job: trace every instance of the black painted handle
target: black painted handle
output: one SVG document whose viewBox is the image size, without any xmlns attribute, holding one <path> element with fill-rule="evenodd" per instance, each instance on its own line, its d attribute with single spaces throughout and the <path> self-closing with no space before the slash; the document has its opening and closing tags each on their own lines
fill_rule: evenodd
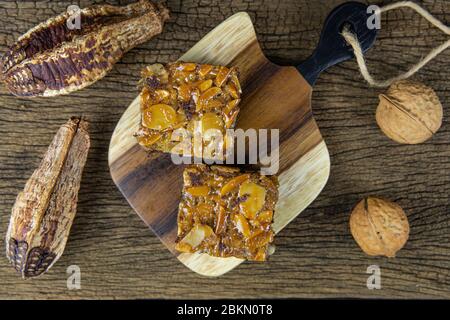
<svg viewBox="0 0 450 320">
<path fill-rule="evenodd" d="M 365 53 L 374 44 L 377 33 L 377 28 L 369 29 L 367 25 L 367 21 L 371 14 L 367 12 L 367 5 L 356 2 L 347 2 L 337 7 L 331 12 L 327 18 L 317 47 L 311 56 L 306 60 L 296 67 L 312 87 L 320 73 L 330 67 L 344 61 L 354 57 L 353 50 L 346 42 L 341 33 L 344 25 L 348 24 L 351 30 L 356 33 L 362 49 Z"/>
</svg>

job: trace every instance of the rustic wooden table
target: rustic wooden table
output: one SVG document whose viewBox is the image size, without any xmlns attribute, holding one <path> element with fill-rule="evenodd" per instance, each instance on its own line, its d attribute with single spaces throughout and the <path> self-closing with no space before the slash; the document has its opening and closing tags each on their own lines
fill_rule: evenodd
<svg viewBox="0 0 450 320">
<path fill-rule="evenodd" d="M 0 235 L 5 236 L 11 208 L 18 193 L 39 162 L 58 127 L 73 115 L 83 114 L 91 120 L 92 146 L 81 187 L 78 212 L 64 255 L 48 273 L 40 278 L 24 281 L 17 275 L 5 257 L 0 258 L 0 298 L 56 299 L 93 298 L 252 298 L 331 297 L 450 298 L 450 145 L 450 113 L 444 106 L 444 125 L 431 140 L 421 145 L 409 146 L 395 144 L 382 134 L 376 124 L 374 116 L 380 90 L 369 88 L 360 76 L 355 61 L 346 62 L 323 73 L 315 87 L 312 104 L 316 119 L 330 151 L 332 165 L 329 183 L 315 202 L 278 235 L 278 248 L 270 262 L 263 264 L 245 263 L 221 278 L 206 278 L 194 274 L 177 261 L 133 212 L 114 185 L 109 175 L 107 156 L 110 137 L 118 119 L 137 93 L 136 85 L 140 69 L 148 64 L 175 60 L 218 23 L 235 12 L 246 11 L 252 16 L 262 46 L 267 56 L 280 63 L 295 64 L 307 57 L 316 44 L 323 21 L 331 9 L 344 1 L 272 0 L 248 1 L 168 0 L 173 15 L 162 35 L 128 53 L 107 77 L 86 89 L 67 96 L 29 100 L 13 97 L 2 85 L 0 89 L 0 193 Z M 351 207 L 365 195 L 381 195 L 397 202 L 407 211 L 411 228 L 410 240 L 394 259 L 367 257 L 358 247 L 350 234 L 348 222 Z M 385 77 L 404 71 L 432 48 L 446 40 L 445 36 L 410 11 L 401 10 L 386 15 L 375 47 L 368 55 L 369 66 L 376 76 Z M 39 22 L 64 10 L 71 4 L 85 6 L 104 1 L 0 1 L 0 52 L 4 51 L 20 35 Z M 415 76 L 435 89 L 445 107 L 450 104 L 449 67 L 450 51 L 446 51 Z M 450 2 L 446 0 L 419 1 L 442 21 L 450 21 Z M 67 290 L 67 269 L 69 265 L 79 265 L 82 276 L 80 290 Z M 367 290 L 367 268 L 371 265 L 381 266 L 381 290 Z M 107 1 L 124 4 L 133 1 Z"/>
</svg>

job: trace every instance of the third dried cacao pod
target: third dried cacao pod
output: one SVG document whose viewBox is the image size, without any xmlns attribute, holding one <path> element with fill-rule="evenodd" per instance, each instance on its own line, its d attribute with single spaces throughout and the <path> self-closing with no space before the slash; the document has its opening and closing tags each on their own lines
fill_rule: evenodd
<svg viewBox="0 0 450 320">
<path fill-rule="evenodd" d="M 68 20 L 73 19 L 73 13 L 67 11 L 38 25 L 22 36 L 18 40 L 4 55 L 0 61 L 0 77 L 12 94 L 19 96 L 54 96 L 69 93 L 83 88 L 102 78 L 127 51 L 162 32 L 163 25 L 169 16 L 168 10 L 162 5 L 156 5 L 147 0 L 141 0 L 127 6 L 119 7 L 108 5 L 96 5 L 80 10 L 79 14 L 80 22 L 79 29 L 68 24 Z"/>
</svg>

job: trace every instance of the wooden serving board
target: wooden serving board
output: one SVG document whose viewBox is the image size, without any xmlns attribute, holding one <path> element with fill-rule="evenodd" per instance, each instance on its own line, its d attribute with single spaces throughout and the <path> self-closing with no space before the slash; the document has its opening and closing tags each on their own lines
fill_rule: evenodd
<svg viewBox="0 0 450 320">
<path fill-rule="evenodd" d="M 236 127 L 244 129 L 253 128 L 280 129 L 279 198 L 274 217 L 274 230 L 278 233 L 307 207 L 319 194 L 326 183 L 330 173 L 330 161 L 327 148 L 312 114 L 311 103 L 312 88 L 310 84 L 325 67 L 317 62 L 319 56 L 313 54 L 312 58 L 321 70 L 314 68 L 308 71 L 308 63 L 298 67 L 308 75 L 304 78 L 295 67 L 281 67 L 270 62 L 261 51 L 251 19 L 246 13 L 237 13 L 215 28 L 179 59 L 185 61 L 239 67 L 243 91 L 241 109 Z M 208 276 L 220 276 L 238 265 L 244 260 L 233 258 L 217 258 L 204 254 L 189 254 L 176 252 L 174 248 L 177 231 L 177 214 L 182 188 L 182 173 L 184 166 L 173 165 L 169 154 L 156 154 L 148 155 L 137 143 L 132 134 L 138 129 L 140 121 L 140 101 L 138 96 L 122 116 L 112 136 L 109 152 L 109 165 L 113 180 L 135 211 L 166 246 L 186 266 L 197 273 Z"/>
</svg>

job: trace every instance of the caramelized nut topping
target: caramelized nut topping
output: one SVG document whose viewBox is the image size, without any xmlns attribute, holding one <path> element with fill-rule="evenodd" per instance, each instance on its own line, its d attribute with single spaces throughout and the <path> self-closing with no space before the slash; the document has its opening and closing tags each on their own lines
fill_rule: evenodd
<svg viewBox="0 0 450 320">
<path fill-rule="evenodd" d="M 229 68 L 222 66 L 202 65 L 193 63 L 175 62 L 165 66 L 157 64 L 146 67 L 142 72 L 141 110 L 142 119 L 139 131 L 135 134 L 140 145 L 151 151 L 155 150 L 169 152 L 180 142 L 172 140 L 173 129 L 182 128 L 186 129 L 190 135 L 195 134 L 196 127 L 200 127 L 200 132 L 203 136 L 208 129 L 216 129 L 223 134 L 225 130 L 234 127 L 239 111 L 241 89 L 238 78 L 237 68 Z"/>
<path fill-rule="evenodd" d="M 156 104 L 147 109 L 143 112 L 142 121 L 142 125 L 150 129 L 159 130 L 163 130 L 171 127 L 175 125 L 177 119 L 175 110 L 171 106 L 163 104 Z"/>
<path fill-rule="evenodd" d="M 272 228 L 273 214 L 278 196 L 278 185 L 277 178 L 261 176 L 257 173 L 241 173 L 238 168 L 219 166 L 194 165 L 187 168 L 183 174 L 184 181 L 183 196 L 179 207 L 178 220 L 178 236 L 176 249 L 182 252 L 202 252 L 219 257 L 235 257 L 259 261 L 265 261 L 268 255 L 269 246 L 273 241 L 274 234 Z M 206 225 L 210 229 L 205 229 Z"/>
<path fill-rule="evenodd" d="M 248 174 L 244 174 L 233 178 L 226 183 L 222 188 L 219 195 L 224 196 L 230 192 L 238 186 L 243 182 L 249 179 L 250 175 Z"/>
<path fill-rule="evenodd" d="M 240 204 L 241 210 L 245 216 L 250 219 L 254 219 L 257 213 L 261 210 L 264 205 L 265 201 L 266 191 L 263 187 L 253 182 L 245 182 L 240 186 L 239 193 L 239 197 L 247 196 L 247 199 Z"/>
<path fill-rule="evenodd" d="M 192 196 L 196 197 L 201 196 L 207 196 L 209 192 L 209 187 L 207 186 L 199 186 L 195 187 L 191 187 L 187 189 L 186 188 L 186 192 Z"/>
<path fill-rule="evenodd" d="M 206 225 L 195 225 L 190 231 L 180 242 L 184 248 L 187 244 L 190 248 L 194 249 L 198 247 L 204 240 L 214 234 L 213 230 L 208 226 Z"/>
</svg>

